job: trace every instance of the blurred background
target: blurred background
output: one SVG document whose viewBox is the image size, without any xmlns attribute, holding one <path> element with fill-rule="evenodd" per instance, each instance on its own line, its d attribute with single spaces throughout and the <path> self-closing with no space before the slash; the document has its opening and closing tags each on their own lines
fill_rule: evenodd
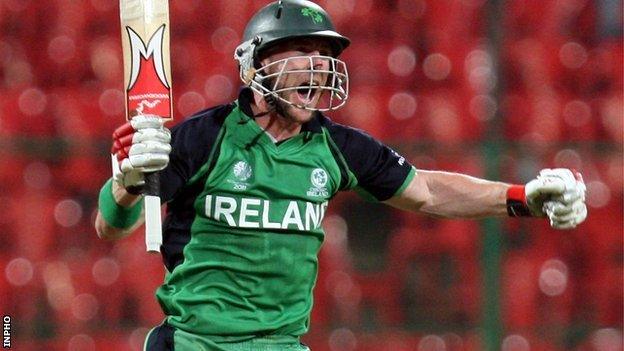
<svg viewBox="0 0 624 351">
<path fill-rule="evenodd" d="M 354 41 L 343 56 L 351 75 L 351 101 L 331 118 L 365 130 L 403 153 L 416 167 L 464 172 L 474 176 L 520 183 L 530 180 L 543 167 L 570 167 L 582 171 L 588 188 L 589 219 L 574 231 L 553 231 L 545 220 L 517 219 L 474 221 L 438 220 L 400 212 L 345 194 L 336 198 L 325 220 L 327 235 L 322 253 L 311 328 L 304 340 L 315 351 L 591 350 L 622 351 L 623 289 L 623 83 L 622 0 L 330 0 L 317 2 L 329 11 L 339 31 Z M 159 256 L 145 254 L 142 229 L 129 238 L 113 243 L 98 240 L 92 226 L 99 187 L 110 175 L 110 134 L 123 120 L 122 67 L 117 0 L 1 0 L 0 13 L 0 313 L 13 316 L 12 343 L 15 350 L 141 350 L 145 333 L 164 319 L 153 295 L 165 273 Z M 239 85 L 232 55 L 248 18 L 268 1 L 232 0 L 171 0 L 173 82 L 176 123 L 197 110 L 234 99 Z"/>
</svg>

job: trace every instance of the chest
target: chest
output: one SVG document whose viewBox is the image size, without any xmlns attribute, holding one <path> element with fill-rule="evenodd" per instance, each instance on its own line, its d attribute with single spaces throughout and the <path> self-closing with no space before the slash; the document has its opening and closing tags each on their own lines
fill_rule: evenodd
<svg viewBox="0 0 624 351">
<path fill-rule="evenodd" d="M 317 134 L 309 138 L 295 138 L 279 145 L 272 144 L 268 138 L 260 143 L 250 144 L 237 139 L 226 134 L 221 143 L 214 167 L 206 179 L 202 193 L 198 198 L 195 204 L 200 225 L 214 225 L 241 228 L 254 228 L 266 230 L 295 230 L 309 232 L 321 232 L 320 226 L 328 201 L 338 191 L 340 183 L 340 171 L 336 162 L 329 149 L 323 134 Z"/>
<path fill-rule="evenodd" d="M 251 197 L 274 200 L 292 200 L 319 203 L 326 202 L 337 192 L 340 184 L 340 170 L 328 147 L 323 134 L 319 134 L 307 139 L 302 137 L 287 141 L 279 145 L 264 143 L 258 143 L 252 145 L 237 143 L 235 138 L 225 137 L 220 147 L 215 166 L 207 179 L 205 191 L 214 194 L 226 194 L 236 196 Z"/>
</svg>

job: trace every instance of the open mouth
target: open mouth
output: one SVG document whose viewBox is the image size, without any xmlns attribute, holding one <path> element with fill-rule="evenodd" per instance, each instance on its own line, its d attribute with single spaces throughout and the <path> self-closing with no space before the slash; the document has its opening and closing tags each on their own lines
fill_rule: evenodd
<svg viewBox="0 0 624 351">
<path fill-rule="evenodd" d="M 301 86 L 296 89 L 297 94 L 299 98 L 304 104 L 308 104 L 314 100 L 315 96 L 319 93 L 320 89 L 318 84 L 314 83 L 314 84 L 307 86 Z"/>
</svg>

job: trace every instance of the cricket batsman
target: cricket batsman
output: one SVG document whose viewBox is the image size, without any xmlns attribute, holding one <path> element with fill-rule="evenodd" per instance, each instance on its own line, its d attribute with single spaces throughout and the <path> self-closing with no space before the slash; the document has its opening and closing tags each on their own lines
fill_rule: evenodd
<svg viewBox="0 0 624 351">
<path fill-rule="evenodd" d="M 480 218 L 494 216 L 546 217 L 554 229 L 572 229 L 586 219 L 585 186 L 579 173 L 566 169 L 545 169 L 524 186 L 478 179 L 461 174 L 419 169 L 399 154 L 362 131 L 331 121 L 323 112 L 339 109 L 348 101 L 349 79 L 346 63 L 338 59 L 351 41 L 337 32 L 325 10 L 309 0 L 286 0 L 269 3 L 250 19 L 235 54 L 244 86 L 234 102 L 201 111 L 168 131 L 159 117 L 137 116 L 114 133 L 113 148 L 122 170 L 104 184 L 99 197 L 99 210 L 95 225 L 98 235 L 105 239 L 120 239 L 141 225 L 143 174 L 159 171 L 161 200 L 167 204 L 161 249 L 167 275 L 155 294 L 167 319 L 147 334 L 146 350 L 310 350 L 299 341 L 308 329 L 318 262 L 317 256 L 325 235 L 321 225 L 328 203 L 337 192 L 354 189 L 367 198 L 401 209 L 445 218 Z"/>
</svg>

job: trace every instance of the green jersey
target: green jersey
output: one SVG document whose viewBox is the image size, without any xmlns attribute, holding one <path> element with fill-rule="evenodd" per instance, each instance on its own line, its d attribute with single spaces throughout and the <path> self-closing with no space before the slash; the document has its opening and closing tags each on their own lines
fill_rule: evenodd
<svg viewBox="0 0 624 351">
<path fill-rule="evenodd" d="M 339 125 L 317 112 L 311 121 L 303 125 L 301 133 L 277 144 L 253 119 L 248 102 L 250 91 L 244 90 L 236 102 L 201 112 L 172 129 L 172 150 L 170 165 L 160 173 L 161 196 L 168 203 L 162 250 L 167 272 L 164 284 L 158 289 L 156 296 L 166 315 L 168 324 L 187 332 L 206 336 L 216 341 L 237 341 L 265 335 L 299 336 L 307 332 L 318 265 L 317 254 L 325 237 L 321 225 L 329 201 L 338 191 L 357 188 L 377 200 L 388 199 L 402 190 L 413 176 L 414 170 L 403 157 L 359 130 Z"/>
</svg>

